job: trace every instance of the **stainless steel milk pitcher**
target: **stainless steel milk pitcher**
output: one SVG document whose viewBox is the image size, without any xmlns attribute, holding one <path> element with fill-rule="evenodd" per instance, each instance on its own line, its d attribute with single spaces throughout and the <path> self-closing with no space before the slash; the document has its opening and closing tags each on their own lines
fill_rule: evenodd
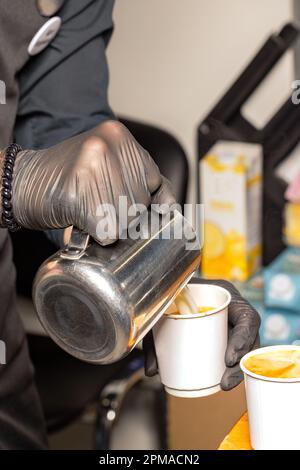
<svg viewBox="0 0 300 470">
<path fill-rule="evenodd" d="M 145 238 L 135 239 L 127 238 L 105 247 L 99 245 L 86 234 L 74 228 L 69 245 L 48 259 L 40 268 L 36 276 L 33 289 L 33 297 L 38 316 L 46 331 L 59 346 L 72 355 L 82 360 L 93 363 L 104 364 L 115 362 L 128 354 L 153 326 L 176 296 L 189 280 L 200 263 L 200 247 L 195 233 L 180 213 L 176 211 L 159 218 L 159 225 L 155 231 Z M 181 229 L 182 236 L 177 237 Z"/>
</svg>

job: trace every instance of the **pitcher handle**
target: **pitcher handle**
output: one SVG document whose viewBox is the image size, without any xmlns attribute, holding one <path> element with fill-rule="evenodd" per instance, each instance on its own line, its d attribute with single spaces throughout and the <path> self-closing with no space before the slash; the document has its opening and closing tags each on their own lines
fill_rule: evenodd
<svg viewBox="0 0 300 470">
<path fill-rule="evenodd" d="M 67 246 L 61 251 L 60 256 L 67 259 L 80 259 L 84 254 L 89 243 L 90 236 L 86 233 L 73 226 L 69 242 Z"/>
</svg>

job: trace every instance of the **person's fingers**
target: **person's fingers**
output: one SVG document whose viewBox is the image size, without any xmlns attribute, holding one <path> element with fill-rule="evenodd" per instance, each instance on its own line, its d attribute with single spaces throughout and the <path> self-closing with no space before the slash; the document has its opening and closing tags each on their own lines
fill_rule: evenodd
<svg viewBox="0 0 300 470">
<path fill-rule="evenodd" d="M 132 175 L 145 174 L 148 192 L 152 193 L 160 187 L 162 177 L 158 167 L 150 155 L 149 152 L 140 145 L 131 133 L 121 122 L 115 120 L 111 120 L 104 123 L 100 124 L 96 130 L 97 134 L 103 138 L 113 154 L 122 156 L 119 161 L 128 166 Z"/>
<path fill-rule="evenodd" d="M 144 166 L 146 178 L 147 186 L 150 193 L 153 193 L 159 189 L 162 183 L 162 176 L 158 167 L 148 152 L 141 147 L 142 155 L 142 159 Z"/>
<path fill-rule="evenodd" d="M 84 229 L 96 242 L 103 246 L 106 246 L 112 244 L 118 240 L 119 236 L 119 225 L 115 210 L 112 205 L 107 205 L 101 208 L 101 215 L 88 215 L 87 220 L 87 225 Z"/>
<path fill-rule="evenodd" d="M 221 380 L 221 386 L 222 390 L 227 391 L 231 390 L 232 389 L 241 383 L 243 379 L 243 374 L 239 366 L 239 364 L 237 364 L 233 367 L 227 367 L 225 371 Z"/>
<path fill-rule="evenodd" d="M 160 206 L 163 213 L 167 211 L 172 205 L 176 204 L 176 200 L 174 192 L 172 186 L 170 182 L 167 178 L 163 177 L 162 178 L 162 183 L 158 190 L 153 194 L 151 203 L 156 204 Z"/>
<path fill-rule="evenodd" d="M 156 354 L 154 344 L 153 335 L 152 331 L 150 331 L 143 340 L 143 344 L 144 360 L 145 374 L 146 376 L 151 377 L 155 376 L 158 372 L 158 368 Z"/>
<path fill-rule="evenodd" d="M 259 333 L 258 333 L 254 343 L 251 349 L 251 351 L 260 348 L 261 344 L 260 343 L 260 337 Z"/>
<path fill-rule="evenodd" d="M 221 382 L 221 386 L 222 390 L 226 391 L 230 390 L 238 385 L 243 379 L 243 374 L 240 368 L 240 364 L 238 363 L 231 367 L 227 367 L 223 375 Z M 251 349 L 252 350 L 259 348 L 260 344 L 260 339 L 258 334 Z"/>
<path fill-rule="evenodd" d="M 228 367 L 234 366 L 245 354 L 251 350 L 257 337 L 260 325 L 260 317 L 257 311 L 246 301 L 241 297 L 232 301 L 229 307 L 229 322 L 233 328 L 229 339 L 225 357 L 225 362 Z"/>
<path fill-rule="evenodd" d="M 68 244 L 70 240 L 73 227 L 74 226 L 69 226 L 71 227 L 67 227 L 64 231 L 63 238 L 64 245 L 68 245 Z"/>
</svg>

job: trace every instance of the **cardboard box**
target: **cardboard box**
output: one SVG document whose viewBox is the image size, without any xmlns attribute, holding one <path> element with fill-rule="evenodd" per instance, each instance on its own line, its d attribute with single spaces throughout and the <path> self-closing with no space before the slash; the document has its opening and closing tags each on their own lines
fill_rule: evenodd
<svg viewBox="0 0 300 470">
<path fill-rule="evenodd" d="M 300 314 L 300 249 L 290 247 L 282 252 L 265 270 L 264 275 L 265 297 L 265 306 L 269 308 L 279 308 L 285 310 L 289 310 Z"/>
<path fill-rule="evenodd" d="M 177 398 L 168 396 L 168 448 L 172 450 L 216 450 L 225 437 L 246 410 L 244 383 L 229 392 L 220 392 L 205 398 L 189 399 Z"/>
<path fill-rule="evenodd" d="M 260 310 L 262 321 L 260 331 L 260 340 L 262 346 L 279 345 L 283 344 L 292 345 L 290 344 L 300 345 L 300 312 L 299 314 L 281 309 L 266 309 Z"/>
<path fill-rule="evenodd" d="M 244 297 L 251 305 L 256 304 L 260 305 L 260 304 L 264 305 L 264 276 L 263 271 L 259 271 L 251 277 L 248 281 L 244 282 L 234 282 L 235 287 L 237 288 L 243 298 Z"/>
</svg>

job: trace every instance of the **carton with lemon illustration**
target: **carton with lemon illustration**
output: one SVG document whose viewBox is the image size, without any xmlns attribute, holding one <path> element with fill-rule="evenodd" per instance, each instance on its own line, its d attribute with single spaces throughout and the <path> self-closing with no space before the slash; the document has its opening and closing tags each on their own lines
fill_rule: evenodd
<svg viewBox="0 0 300 470">
<path fill-rule="evenodd" d="M 246 281 L 261 265 L 262 229 L 262 151 L 261 145 L 236 142 L 219 141 L 200 162 L 200 179 L 201 201 L 204 205 L 204 242 L 202 262 L 202 274 L 209 278 L 221 278 L 240 281 Z"/>
<path fill-rule="evenodd" d="M 300 247 L 300 203 L 296 203 L 288 202 L 285 207 L 285 221 L 284 234 L 285 240 L 288 245 L 296 247 Z"/>
</svg>

